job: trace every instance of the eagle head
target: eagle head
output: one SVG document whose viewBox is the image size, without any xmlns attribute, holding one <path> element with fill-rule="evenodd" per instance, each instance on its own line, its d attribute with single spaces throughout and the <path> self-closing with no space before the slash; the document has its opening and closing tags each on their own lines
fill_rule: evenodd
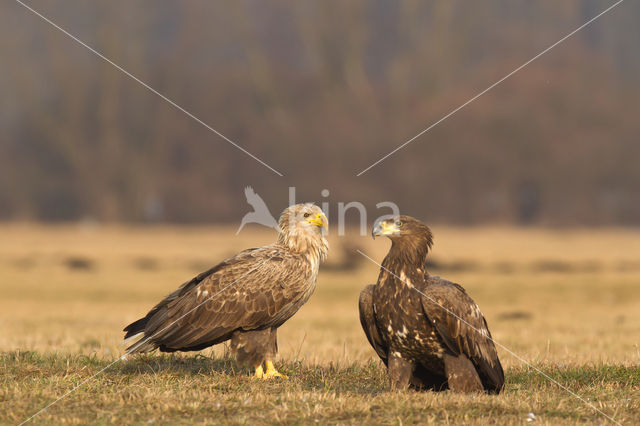
<svg viewBox="0 0 640 426">
<path fill-rule="evenodd" d="M 419 263 L 423 263 L 429 250 L 433 244 L 433 236 L 429 227 L 420 221 L 410 216 L 400 215 L 388 219 L 376 221 L 372 230 L 372 237 L 381 236 L 387 236 L 392 242 L 392 247 L 391 251 L 403 255 L 403 257 L 414 258 Z"/>
<path fill-rule="evenodd" d="M 284 210 L 279 219 L 279 234 L 278 241 L 283 244 L 287 245 L 291 250 L 302 253 L 311 252 L 318 255 L 320 259 L 325 259 L 328 249 L 328 243 L 326 240 L 325 235 L 328 230 L 328 219 L 321 209 L 316 205 L 309 203 L 303 203 L 290 206 Z"/>
</svg>

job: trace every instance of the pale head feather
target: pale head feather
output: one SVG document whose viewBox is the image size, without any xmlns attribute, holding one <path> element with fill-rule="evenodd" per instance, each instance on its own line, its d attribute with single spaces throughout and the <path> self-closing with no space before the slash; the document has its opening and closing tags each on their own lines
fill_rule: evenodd
<svg viewBox="0 0 640 426">
<path fill-rule="evenodd" d="M 296 204 L 285 209 L 282 213 L 279 220 L 279 228 L 278 243 L 285 245 L 292 251 L 306 255 L 315 258 L 316 262 L 324 260 L 327 255 L 329 246 L 325 236 L 325 232 L 328 226 L 328 221 L 321 209 L 317 206 L 310 203 Z M 324 227 L 316 223 L 319 219 L 324 225 Z"/>
</svg>

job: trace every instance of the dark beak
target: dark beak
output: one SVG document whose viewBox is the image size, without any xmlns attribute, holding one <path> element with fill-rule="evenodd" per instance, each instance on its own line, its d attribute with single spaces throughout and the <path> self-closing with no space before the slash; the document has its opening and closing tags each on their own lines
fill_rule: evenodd
<svg viewBox="0 0 640 426">
<path fill-rule="evenodd" d="M 380 222 L 378 222 L 374 224 L 374 225 L 371 232 L 372 237 L 375 241 L 375 237 L 381 235 L 381 227 Z"/>
</svg>

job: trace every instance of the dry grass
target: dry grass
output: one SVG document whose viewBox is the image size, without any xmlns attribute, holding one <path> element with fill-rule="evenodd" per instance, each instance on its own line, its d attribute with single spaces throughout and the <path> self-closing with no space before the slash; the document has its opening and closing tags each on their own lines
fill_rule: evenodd
<svg viewBox="0 0 640 426">
<path fill-rule="evenodd" d="M 36 422 L 103 423 L 219 423 L 290 423 L 319 421 L 325 423 L 420 423 L 434 421 L 458 423 L 523 423 L 532 411 L 540 423 L 602 423 L 606 419 L 499 349 L 507 375 L 506 391 L 498 397 L 385 391 L 385 375 L 359 326 L 356 303 L 360 288 L 376 279 L 377 267 L 365 260 L 353 270 L 341 270 L 341 247 L 346 240 L 377 260 L 383 257 L 389 243 L 352 235 L 344 239 L 332 238 L 331 268 L 321 271 L 316 292 L 307 305 L 280 329 L 280 366 L 292 377 L 287 381 L 262 382 L 253 380 L 225 356 L 225 348 L 169 357 L 156 354 L 118 363 L 37 418 Z M 115 228 L 6 226 L 0 228 L 0 351 L 0 422 L 18 423 L 119 356 L 122 327 L 142 314 L 169 291 L 204 268 L 244 248 L 264 244 L 274 237 L 269 231 L 254 230 L 235 236 L 232 228 Z M 485 312 L 494 338 L 624 423 L 633 423 L 640 415 L 640 287 L 640 233 L 627 230 L 564 231 L 486 228 L 454 229 L 435 226 L 434 272 L 463 284 Z"/>
</svg>

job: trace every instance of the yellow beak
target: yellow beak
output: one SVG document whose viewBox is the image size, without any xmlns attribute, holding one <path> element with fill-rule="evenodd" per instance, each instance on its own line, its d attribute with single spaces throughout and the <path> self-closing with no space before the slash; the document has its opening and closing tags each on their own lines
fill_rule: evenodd
<svg viewBox="0 0 640 426">
<path fill-rule="evenodd" d="M 375 239 L 376 236 L 387 236 L 395 234 L 399 231 L 394 222 L 381 221 L 375 224 L 372 230 L 372 237 Z"/>
<path fill-rule="evenodd" d="M 326 217 L 323 213 L 317 213 L 315 217 L 311 217 L 305 221 L 309 223 L 325 229 L 326 230 L 328 230 L 328 221 Z"/>
</svg>

